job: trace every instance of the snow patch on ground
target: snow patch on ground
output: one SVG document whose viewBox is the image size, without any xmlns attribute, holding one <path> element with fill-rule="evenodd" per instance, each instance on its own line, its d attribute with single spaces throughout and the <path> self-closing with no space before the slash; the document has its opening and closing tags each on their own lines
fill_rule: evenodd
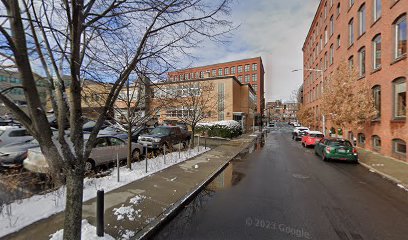
<svg viewBox="0 0 408 240">
<path fill-rule="evenodd" d="M 405 186 L 401 184 L 397 184 L 397 186 L 405 190 L 406 191 L 408 191 L 408 188 Z"/>
<path fill-rule="evenodd" d="M 125 232 L 121 234 L 122 238 L 123 239 L 127 239 L 125 240 L 130 239 L 135 235 L 135 232 L 130 230 L 125 229 L 127 230 L 123 231 Z"/>
<path fill-rule="evenodd" d="M 0 211 L 0 238 L 6 235 L 19 230 L 35 222 L 48 217 L 65 209 L 65 199 L 66 189 L 64 185 L 61 188 L 43 195 L 35 195 L 26 199 L 16 201 L 7 205 L 1 206 Z M 145 172 L 146 162 L 145 160 L 138 162 L 132 164 L 132 171 L 125 167 L 120 167 L 120 182 L 117 181 L 117 168 L 113 169 L 111 175 L 99 178 L 88 178 L 84 179 L 83 201 L 95 198 L 97 190 L 103 189 L 106 193 L 156 172 L 163 170 L 171 166 L 179 163 L 210 150 L 210 148 L 199 147 L 187 151 L 181 152 L 180 159 L 178 152 L 167 153 L 165 160 L 162 156 L 147 160 L 148 172 Z"/>
<path fill-rule="evenodd" d="M 105 237 L 98 237 L 96 234 L 96 227 L 92 226 L 94 225 L 89 224 L 87 220 L 82 220 L 82 224 L 81 239 L 92 240 L 113 240 L 115 239 L 111 236 L 105 233 L 104 236 Z M 63 238 L 63 229 L 59 230 L 53 234 L 50 235 L 50 240 L 62 240 Z M 125 238 L 128 239 L 130 238 Z"/>
<path fill-rule="evenodd" d="M 127 217 L 130 221 L 134 221 L 134 220 L 136 216 L 140 218 L 141 217 L 140 212 L 141 214 L 141 210 L 136 210 L 136 212 L 132 206 L 124 206 L 124 204 L 122 204 L 122 206 L 118 208 L 114 208 L 113 211 L 115 216 L 117 216 L 117 220 L 119 221 L 124 219 Z"/>
</svg>

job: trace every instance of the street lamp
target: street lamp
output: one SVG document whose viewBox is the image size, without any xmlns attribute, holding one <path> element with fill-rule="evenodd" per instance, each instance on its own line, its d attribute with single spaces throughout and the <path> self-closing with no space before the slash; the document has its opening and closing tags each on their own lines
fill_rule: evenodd
<svg viewBox="0 0 408 240">
<path fill-rule="evenodd" d="M 319 72 L 321 77 L 322 84 L 321 89 L 322 87 L 322 93 L 323 95 L 324 87 L 324 78 L 323 73 L 325 72 L 321 69 L 296 69 L 291 71 L 291 72 L 304 71 L 310 71 Z M 326 115 L 322 114 L 322 127 L 323 131 L 322 132 L 325 136 L 326 134 L 325 128 L 326 130 L 325 121 L 325 116 Z"/>
</svg>

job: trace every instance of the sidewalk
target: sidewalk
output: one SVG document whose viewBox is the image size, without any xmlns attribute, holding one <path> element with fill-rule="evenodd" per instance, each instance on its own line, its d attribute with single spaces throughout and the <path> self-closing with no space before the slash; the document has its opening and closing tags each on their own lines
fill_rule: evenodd
<svg viewBox="0 0 408 240">
<path fill-rule="evenodd" d="M 393 158 L 382 155 L 378 153 L 363 149 L 359 148 L 358 150 L 359 156 L 359 160 L 360 164 L 366 167 L 371 171 L 375 172 L 404 188 L 408 191 L 408 163 L 397 160 Z"/>
<path fill-rule="evenodd" d="M 184 162 L 172 166 L 162 171 L 148 176 L 105 194 L 105 233 L 116 239 L 121 239 L 127 237 L 136 238 L 136 239 L 149 237 L 152 232 L 164 222 L 191 198 L 229 163 L 233 158 L 250 150 L 254 145 L 258 136 L 248 134 L 236 139 L 232 140 L 209 151 Z M 64 213 L 62 212 L 28 226 L 17 232 L 4 237 L 6 239 L 49 239 L 49 235 L 63 228 Z M 96 226 L 96 198 L 84 202 L 82 219 L 86 219 L 91 224 Z"/>
</svg>

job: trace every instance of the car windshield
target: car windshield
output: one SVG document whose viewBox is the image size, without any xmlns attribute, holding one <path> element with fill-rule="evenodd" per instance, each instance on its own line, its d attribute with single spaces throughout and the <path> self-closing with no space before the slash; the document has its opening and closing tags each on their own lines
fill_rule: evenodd
<svg viewBox="0 0 408 240">
<path fill-rule="evenodd" d="M 154 134 L 161 135 L 165 135 L 169 134 L 170 130 L 169 128 L 161 127 L 157 127 L 159 128 L 155 128 L 149 133 Z"/>
<path fill-rule="evenodd" d="M 321 138 L 325 137 L 324 136 L 323 134 L 310 134 L 310 137 Z"/>
<path fill-rule="evenodd" d="M 0 130 L 0 137 L 4 132 L 4 130 Z"/>
<path fill-rule="evenodd" d="M 339 140 L 333 140 L 335 141 L 330 141 L 329 145 L 332 146 L 341 146 L 348 147 L 352 147 L 352 145 L 349 141 Z"/>
<path fill-rule="evenodd" d="M 90 121 L 88 122 L 83 125 L 83 128 L 90 128 L 95 126 L 96 122 L 94 121 Z"/>
</svg>

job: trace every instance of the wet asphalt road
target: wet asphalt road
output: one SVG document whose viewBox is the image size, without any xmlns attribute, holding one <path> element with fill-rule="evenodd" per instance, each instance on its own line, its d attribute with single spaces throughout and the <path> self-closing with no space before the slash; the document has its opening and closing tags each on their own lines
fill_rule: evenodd
<svg viewBox="0 0 408 240">
<path fill-rule="evenodd" d="M 235 161 L 231 164 L 232 174 L 222 174 L 221 178 L 222 184 L 217 185 L 232 186 L 216 190 L 209 188 L 203 191 L 153 238 L 158 239 L 306 239 L 329 240 L 401 240 L 408 239 L 408 193 L 360 165 L 337 162 L 324 162 L 313 154 L 313 149 L 303 149 L 299 143 L 291 140 L 289 127 L 285 124 L 278 124 L 277 128 L 269 134 L 264 147 L 260 150 L 248 155 L 245 159 Z"/>
</svg>

